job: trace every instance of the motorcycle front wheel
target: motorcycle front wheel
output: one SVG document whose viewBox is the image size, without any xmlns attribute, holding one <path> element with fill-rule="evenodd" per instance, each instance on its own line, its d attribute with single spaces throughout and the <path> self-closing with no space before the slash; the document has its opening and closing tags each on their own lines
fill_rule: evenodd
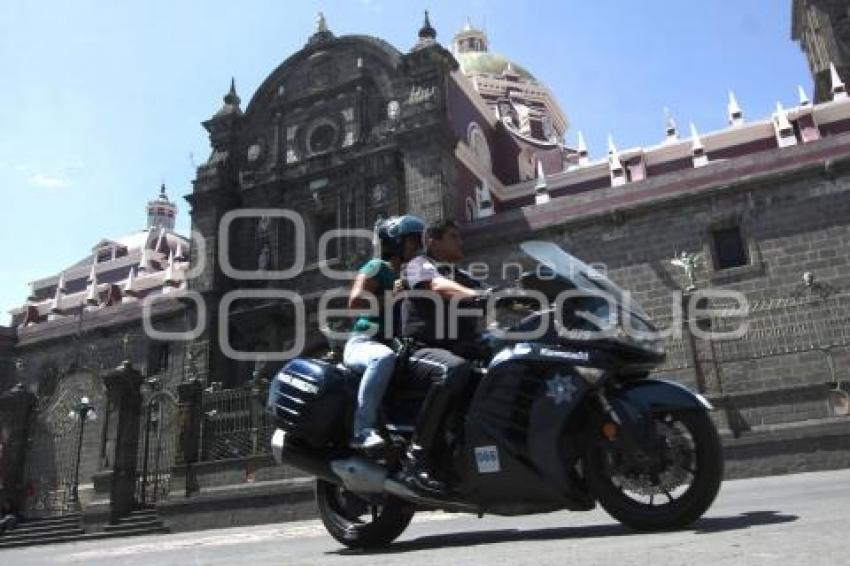
<svg viewBox="0 0 850 566">
<path fill-rule="evenodd" d="M 594 440 L 588 443 L 584 461 L 585 478 L 589 488 L 604 509 L 613 517 L 625 525 L 640 531 L 653 531 L 683 528 L 702 516 L 714 500 L 719 490 L 723 473 L 723 455 L 718 433 L 708 414 L 702 411 L 667 411 L 653 415 L 655 428 L 660 440 L 655 457 L 655 464 L 637 465 L 622 453 L 622 445 L 611 441 L 600 435 L 593 435 Z"/>
<path fill-rule="evenodd" d="M 316 485 L 316 498 L 321 519 L 328 532 L 340 543 L 350 548 L 378 548 L 387 546 L 402 534 L 414 516 L 415 510 L 408 504 L 399 499 L 389 495 L 380 495 L 374 500 L 369 500 L 332 483 L 318 479 Z"/>
</svg>

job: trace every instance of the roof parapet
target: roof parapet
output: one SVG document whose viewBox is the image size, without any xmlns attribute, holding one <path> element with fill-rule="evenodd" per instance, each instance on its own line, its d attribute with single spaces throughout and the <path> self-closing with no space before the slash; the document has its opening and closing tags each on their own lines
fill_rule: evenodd
<svg viewBox="0 0 850 566">
<path fill-rule="evenodd" d="M 692 149 L 691 149 L 693 165 L 695 168 L 702 167 L 708 164 L 709 160 L 707 155 L 705 152 L 705 148 L 695 124 L 691 121 L 690 126 L 690 130 L 692 142 Z"/>
<path fill-rule="evenodd" d="M 587 165 L 589 162 L 589 154 L 585 139 L 582 132 L 578 130 L 577 136 L 577 140 L 578 164 L 581 166 Z"/>
<path fill-rule="evenodd" d="M 802 86 L 798 84 L 799 107 L 806 107 L 811 106 L 811 102 L 807 94 Z"/>
<path fill-rule="evenodd" d="M 834 63 L 830 62 L 831 89 L 832 99 L 833 101 L 848 97 L 846 87 L 839 75 Z"/>
<path fill-rule="evenodd" d="M 619 154 L 615 145 L 611 134 L 608 135 L 608 154 L 609 169 L 611 181 L 611 186 L 615 187 L 624 185 L 627 181 L 624 168 L 620 159 Z"/>
<path fill-rule="evenodd" d="M 797 140 L 795 132 L 781 103 L 777 101 L 776 106 L 776 111 L 773 116 L 773 123 L 777 142 L 780 147 L 789 147 L 797 144 Z"/>
<path fill-rule="evenodd" d="M 537 181 L 535 187 L 535 204 L 543 204 L 549 202 L 550 198 L 548 187 L 544 171 L 542 161 L 537 161 Z"/>
<path fill-rule="evenodd" d="M 728 121 L 730 126 L 741 126 L 744 122 L 743 112 L 735 96 L 734 92 L 730 90 L 729 93 L 729 100 L 727 106 L 727 111 Z"/>
</svg>

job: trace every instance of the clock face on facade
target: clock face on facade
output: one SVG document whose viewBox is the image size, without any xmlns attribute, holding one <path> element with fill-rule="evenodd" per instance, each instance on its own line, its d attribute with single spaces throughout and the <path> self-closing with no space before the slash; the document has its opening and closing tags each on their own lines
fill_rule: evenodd
<svg viewBox="0 0 850 566">
<path fill-rule="evenodd" d="M 337 135 L 337 129 L 330 123 L 320 123 L 311 130 L 308 141 L 309 147 L 311 153 L 320 153 L 329 150 L 334 145 Z"/>
</svg>

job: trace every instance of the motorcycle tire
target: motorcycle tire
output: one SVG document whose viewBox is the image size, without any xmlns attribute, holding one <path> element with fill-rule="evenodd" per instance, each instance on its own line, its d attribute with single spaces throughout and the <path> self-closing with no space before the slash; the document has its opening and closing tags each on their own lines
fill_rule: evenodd
<svg viewBox="0 0 850 566">
<path fill-rule="evenodd" d="M 713 502 L 719 490 L 723 474 L 723 458 L 721 442 L 715 426 L 707 413 L 702 411 L 678 411 L 653 416 L 658 420 L 667 419 L 681 423 L 693 440 L 693 458 L 696 468 L 689 471 L 693 480 L 681 496 L 672 499 L 669 493 L 659 496 L 670 500 L 665 504 L 653 505 L 654 493 L 649 500 L 649 504 L 634 499 L 626 494 L 625 490 L 612 479 L 604 445 L 605 441 L 600 436 L 597 441 L 588 443 L 584 460 L 585 479 L 589 488 L 600 504 L 610 515 L 625 525 L 639 531 L 657 531 L 683 528 L 700 518 Z"/>
<path fill-rule="evenodd" d="M 401 500 L 390 495 L 383 495 L 380 504 L 371 503 L 344 489 L 339 486 L 318 478 L 316 485 L 316 497 L 321 520 L 331 536 L 339 542 L 349 548 L 366 549 L 386 547 L 403 533 L 413 518 L 415 511 L 410 505 Z M 369 520 L 363 521 L 362 516 L 368 512 Z"/>
</svg>

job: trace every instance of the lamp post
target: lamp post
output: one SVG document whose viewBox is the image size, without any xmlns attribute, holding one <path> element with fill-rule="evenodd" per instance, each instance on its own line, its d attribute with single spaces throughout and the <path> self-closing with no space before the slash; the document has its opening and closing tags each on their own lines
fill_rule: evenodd
<svg viewBox="0 0 850 566">
<path fill-rule="evenodd" d="M 77 450 L 74 477 L 70 498 L 70 502 L 79 506 L 79 474 L 84 427 L 87 420 L 96 421 L 96 412 L 88 397 L 82 397 L 77 408 L 69 412 L 68 416 L 73 419 L 79 419 L 80 424 L 77 445 Z"/>
</svg>

